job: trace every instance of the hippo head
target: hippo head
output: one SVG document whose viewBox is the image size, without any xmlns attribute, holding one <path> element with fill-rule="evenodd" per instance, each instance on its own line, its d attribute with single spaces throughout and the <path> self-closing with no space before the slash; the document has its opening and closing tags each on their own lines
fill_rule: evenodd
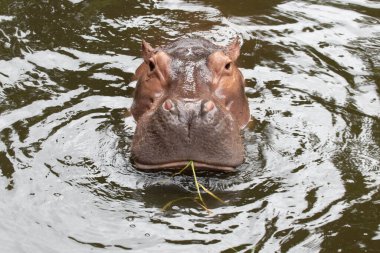
<svg viewBox="0 0 380 253">
<path fill-rule="evenodd" d="M 144 61 L 136 71 L 135 76 L 138 80 L 131 112 L 137 123 L 136 131 L 133 139 L 131 152 L 133 161 L 138 169 L 157 169 L 180 168 L 192 160 L 198 168 L 227 171 L 233 171 L 235 167 L 241 164 L 244 159 L 244 148 L 240 134 L 240 130 L 246 125 L 250 118 L 248 103 L 244 91 L 244 78 L 235 63 L 240 53 L 240 46 L 238 38 L 225 47 L 218 46 L 204 39 L 182 39 L 163 47 L 153 48 L 143 40 L 142 45 L 142 52 Z"/>
</svg>

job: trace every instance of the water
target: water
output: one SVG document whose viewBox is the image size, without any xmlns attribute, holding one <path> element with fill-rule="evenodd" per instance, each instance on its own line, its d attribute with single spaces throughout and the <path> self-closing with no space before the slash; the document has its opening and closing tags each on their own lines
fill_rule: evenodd
<svg viewBox="0 0 380 253">
<path fill-rule="evenodd" d="M 171 0 L 164 1 L 80 0 L 0 0 L 0 252 L 231 252 L 380 252 L 380 238 L 380 2 L 368 0 L 301 1 L 297 0 L 193 1 Z M 243 43 L 239 64 L 246 79 L 251 112 L 254 121 L 245 130 L 246 162 L 233 174 L 225 175 L 211 174 L 198 179 L 227 203 L 223 204 L 204 196 L 212 213 L 208 213 L 190 199 L 178 201 L 165 213 L 160 209 L 170 201 L 180 198 L 197 196 L 191 174 L 170 178 L 170 173 L 145 173 L 134 170 L 129 161 L 130 146 L 135 124 L 128 110 L 135 84 L 131 78 L 135 69 L 142 61 L 140 54 L 140 41 L 142 37 L 154 45 L 166 44 L 180 37 L 201 36 L 223 46 L 237 35 L 241 36 Z"/>
</svg>

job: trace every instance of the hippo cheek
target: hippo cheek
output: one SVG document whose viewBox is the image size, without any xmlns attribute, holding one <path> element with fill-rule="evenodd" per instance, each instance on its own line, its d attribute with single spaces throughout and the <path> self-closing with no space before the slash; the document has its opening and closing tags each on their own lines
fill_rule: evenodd
<svg viewBox="0 0 380 253">
<path fill-rule="evenodd" d="M 152 114 L 142 118 L 137 127 L 132 146 L 132 156 L 137 168 L 144 169 L 152 169 L 175 168 L 183 166 L 190 160 L 195 162 L 196 166 L 203 168 L 226 171 L 232 171 L 234 167 L 241 164 L 244 158 L 244 150 L 240 134 L 239 127 L 229 112 L 221 107 L 207 101 L 187 102 L 177 102 L 173 104 L 171 100 L 167 103 L 165 102 Z"/>
</svg>

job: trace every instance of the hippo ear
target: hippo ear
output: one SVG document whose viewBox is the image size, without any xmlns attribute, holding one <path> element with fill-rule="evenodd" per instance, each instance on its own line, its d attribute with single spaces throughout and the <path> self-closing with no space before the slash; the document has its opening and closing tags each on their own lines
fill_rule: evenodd
<svg viewBox="0 0 380 253">
<path fill-rule="evenodd" d="M 149 60 L 152 56 L 154 52 L 154 48 L 148 43 L 144 40 L 142 40 L 142 55 L 144 59 L 145 62 L 149 62 Z"/>
<path fill-rule="evenodd" d="M 226 53 L 232 61 L 236 61 L 240 54 L 240 40 L 238 36 L 226 47 Z"/>
</svg>

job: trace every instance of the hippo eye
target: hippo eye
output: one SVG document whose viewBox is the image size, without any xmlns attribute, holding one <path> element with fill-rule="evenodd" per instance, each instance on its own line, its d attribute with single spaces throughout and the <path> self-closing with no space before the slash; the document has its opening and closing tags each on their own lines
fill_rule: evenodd
<svg viewBox="0 0 380 253">
<path fill-rule="evenodd" d="M 150 71 L 153 71 L 155 68 L 155 64 L 151 61 L 149 61 L 149 67 Z"/>
<path fill-rule="evenodd" d="M 231 66 L 231 62 L 230 62 L 226 64 L 225 67 L 226 70 L 229 70 Z"/>
</svg>

